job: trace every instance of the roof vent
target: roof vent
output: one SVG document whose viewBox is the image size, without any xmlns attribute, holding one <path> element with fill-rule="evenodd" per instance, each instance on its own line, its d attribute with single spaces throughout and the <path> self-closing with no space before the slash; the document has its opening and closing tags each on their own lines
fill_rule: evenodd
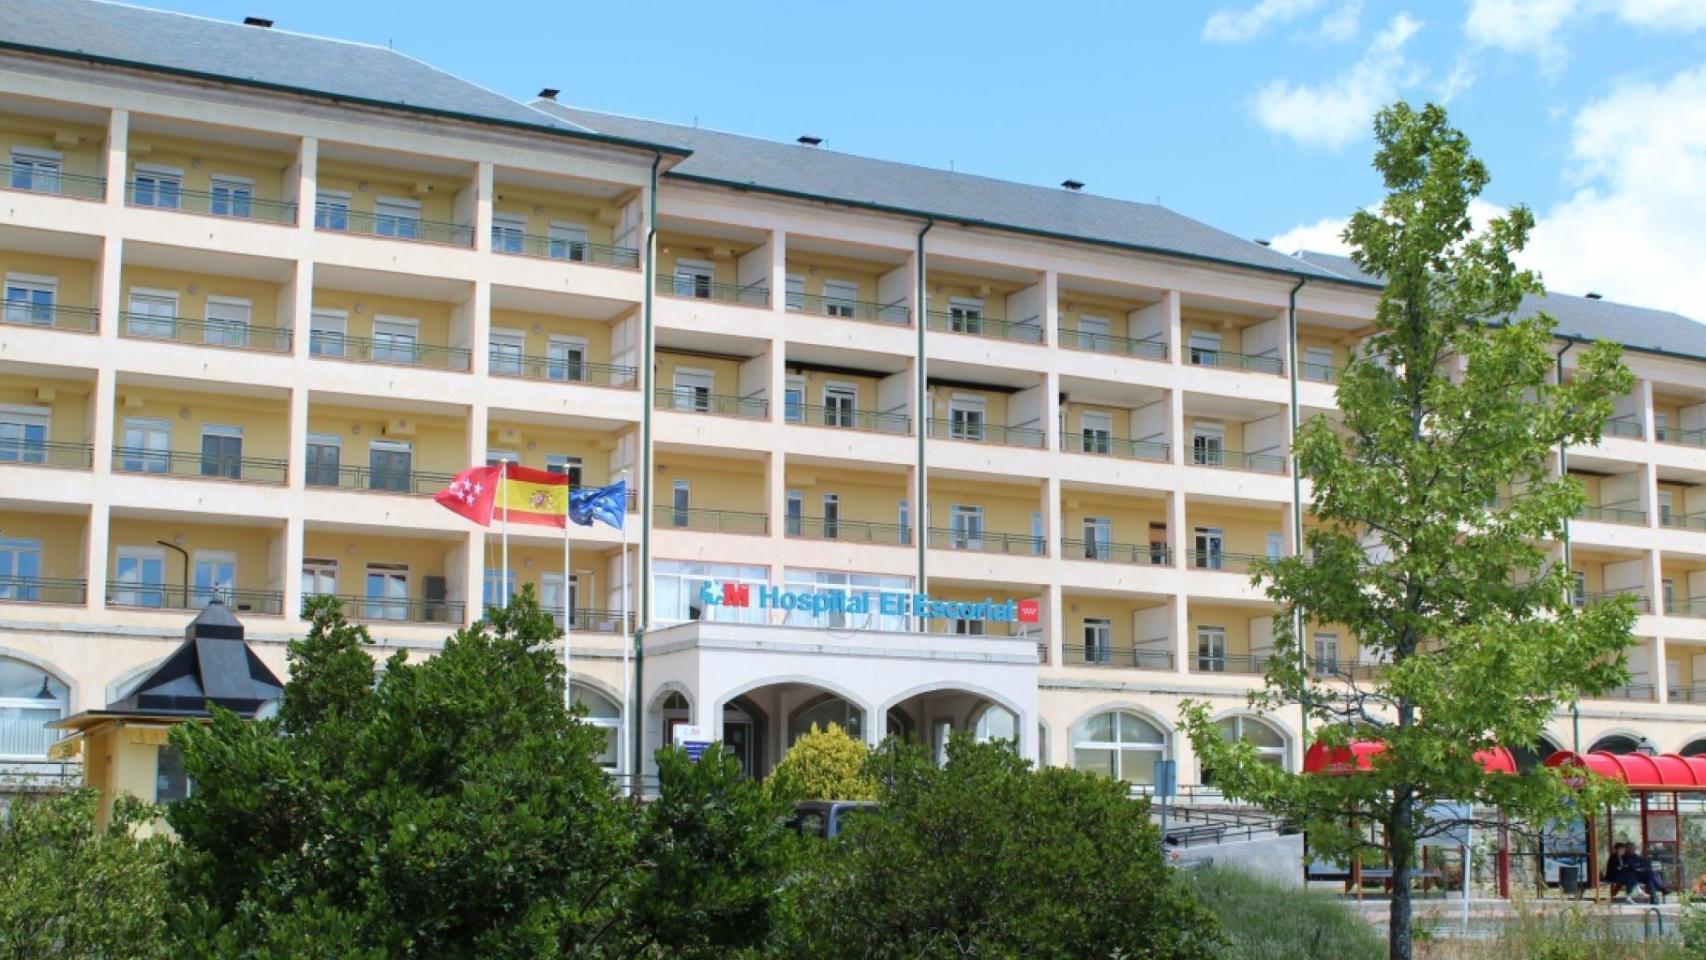
<svg viewBox="0 0 1706 960">
<path fill-rule="evenodd" d="M 1083 182 L 1071 179 L 1062 181 L 1061 186 L 1070 191 L 1080 191 L 1085 185 Z"/>
<path fill-rule="evenodd" d="M 272 28 L 274 25 L 274 20 L 265 18 L 252 16 L 246 16 L 243 21 L 244 25 L 262 28 Z"/>
<path fill-rule="evenodd" d="M 539 91 L 537 96 L 541 99 L 549 101 L 555 102 L 561 91 L 557 88 L 544 88 Z"/>
<path fill-rule="evenodd" d="M 1264 239 L 1257 239 L 1253 242 L 1264 247 L 1268 247 L 1271 246 L 1271 241 Z"/>
<path fill-rule="evenodd" d="M 1597 292 L 1589 291 L 1584 295 L 1586 299 L 1595 300 L 1602 300 L 1602 295 Z"/>
<path fill-rule="evenodd" d="M 813 147 L 819 146 L 823 142 L 823 138 L 809 135 L 802 135 L 797 138 L 797 142 L 802 145 Z"/>
</svg>

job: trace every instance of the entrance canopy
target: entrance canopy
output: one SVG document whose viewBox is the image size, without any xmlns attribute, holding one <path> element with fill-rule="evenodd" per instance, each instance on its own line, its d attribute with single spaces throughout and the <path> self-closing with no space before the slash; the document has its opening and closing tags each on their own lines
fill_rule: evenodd
<svg viewBox="0 0 1706 960">
<path fill-rule="evenodd" d="M 1635 793 L 1706 792 L 1706 756 L 1690 757 L 1673 754 L 1654 756 L 1637 753 L 1616 754 L 1607 752 L 1580 754 L 1569 751 L 1557 751 L 1544 762 L 1547 767 L 1570 767 L 1581 768 L 1622 783 Z"/>
<path fill-rule="evenodd" d="M 1353 741 L 1337 749 L 1319 741 L 1310 747 L 1304 757 L 1303 772 L 1307 774 L 1342 775 L 1371 771 L 1373 758 L 1384 752 L 1386 746 L 1381 740 Z M 1516 761 L 1510 752 L 1501 746 L 1479 752 L 1475 755 L 1487 773 L 1515 773 L 1517 769 Z"/>
</svg>

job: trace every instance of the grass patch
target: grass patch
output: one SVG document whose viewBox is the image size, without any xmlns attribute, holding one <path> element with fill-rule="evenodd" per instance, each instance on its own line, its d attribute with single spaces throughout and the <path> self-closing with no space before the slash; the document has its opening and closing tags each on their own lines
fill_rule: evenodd
<svg viewBox="0 0 1706 960">
<path fill-rule="evenodd" d="M 1335 960 L 1384 960 L 1386 952 L 1383 936 L 1332 895 L 1287 886 L 1229 868 L 1212 867 L 1190 872 L 1190 882 L 1221 924 L 1229 944 L 1219 956 L 1225 960 L 1318 960 L 1325 957 Z"/>
</svg>

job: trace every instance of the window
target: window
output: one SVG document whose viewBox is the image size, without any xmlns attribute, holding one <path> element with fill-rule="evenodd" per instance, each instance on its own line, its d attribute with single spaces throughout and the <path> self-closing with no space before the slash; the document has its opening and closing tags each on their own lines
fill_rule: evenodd
<svg viewBox="0 0 1706 960">
<path fill-rule="evenodd" d="M 492 251 L 501 253 L 522 254 L 525 248 L 527 217 L 518 215 L 493 213 L 491 240 Z"/>
<path fill-rule="evenodd" d="M 795 377 L 789 377 L 786 383 L 784 393 L 784 405 L 785 419 L 789 422 L 802 422 L 804 414 L 805 383 L 803 379 Z"/>
<path fill-rule="evenodd" d="M 1194 532 L 1194 567 L 1202 569 L 1223 569 L 1225 565 L 1223 532 L 1220 528 L 1206 527 L 1195 527 Z"/>
<path fill-rule="evenodd" d="M 1092 560 L 1107 560 L 1111 558 L 1111 518 L 1086 516 L 1083 520 L 1084 558 Z"/>
<path fill-rule="evenodd" d="M 1221 466 L 1225 464 L 1224 430 L 1221 424 L 1202 421 L 1193 422 L 1192 436 L 1193 462 L 1200 465 Z"/>
<path fill-rule="evenodd" d="M 54 324 L 57 289 L 57 279 L 53 277 L 10 274 L 6 278 L 4 292 L 4 320 L 9 323 L 46 326 Z"/>
<path fill-rule="evenodd" d="M 401 198 L 380 196 L 375 200 L 374 231 L 375 235 L 411 239 L 420 239 L 421 205 L 418 201 Z"/>
<path fill-rule="evenodd" d="M 252 217 L 253 180 L 249 178 L 214 174 L 210 180 L 209 212 L 215 215 L 248 218 Z"/>
<path fill-rule="evenodd" d="M 674 409 L 701 413 L 710 411 L 710 399 L 714 383 L 713 371 L 678 367 L 674 372 Z"/>
<path fill-rule="evenodd" d="M 585 261 L 588 245 L 588 230 L 583 226 L 572 222 L 552 221 L 548 227 L 548 249 L 550 258 L 578 261 Z"/>
<path fill-rule="evenodd" d="M 1045 536 L 1043 514 L 1039 511 L 1033 511 L 1031 515 L 1031 551 L 1033 556 L 1042 556 L 1045 552 Z"/>
<path fill-rule="evenodd" d="M 676 260 L 674 275 L 674 296 L 707 299 L 711 297 L 715 266 L 712 262 L 683 259 Z"/>
<path fill-rule="evenodd" d="M 348 192 L 340 191 L 319 190 L 316 195 L 315 212 L 315 225 L 317 229 L 344 231 L 349 230 L 349 218 L 351 206 L 351 197 Z"/>
<path fill-rule="evenodd" d="M 790 718 L 788 729 L 788 747 L 814 728 L 827 729 L 830 724 L 838 725 L 853 739 L 862 739 L 863 712 L 846 700 L 832 694 L 825 694 L 809 702 Z"/>
<path fill-rule="evenodd" d="M 338 565 L 336 560 L 328 559 L 304 558 L 301 573 L 301 592 L 304 600 L 318 596 L 335 596 L 337 592 Z"/>
<path fill-rule="evenodd" d="M 799 491 L 787 491 L 786 495 L 785 536 L 801 536 L 803 531 L 803 494 Z"/>
<path fill-rule="evenodd" d="M 884 594 L 904 594 L 911 590 L 911 578 L 903 576 L 851 573 L 844 571 L 789 568 L 784 573 L 784 588 L 791 592 L 838 593 L 868 598 L 869 612 L 863 615 L 831 611 L 815 617 L 806 611 L 787 611 L 783 622 L 792 626 L 828 629 L 851 629 L 885 631 L 904 631 L 909 628 L 905 614 L 883 615 L 880 596 Z"/>
<path fill-rule="evenodd" d="M 1017 717 L 1010 711 L 998 705 L 990 704 L 981 711 L 973 727 L 973 735 L 978 742 L 1001 741 L 1017 741 Z"/>
<path fill-rule="evenodd" d="M 409 493 L 412 488 L 412 445 L 406 442 L 383 440 L 370 441 L 369 454 L 369 489 Z"/>
<path fill-rule="evenodd" d="M 110 602 L 118 606 L 159 608 L 164 605 L 163 579 L 164 573 L 164 550 L 156 547 L 131 547 L 119 546 L 116 551 L 113 579 L 114 583 Z"/>
<path fill-rule="evenodd" d="M 1189 351 L 1190 363 L 1195 365 L 1220 366 L 1221 337 L 1218 333 L 1194 331 L 1189 334 Z"/>
<path fill-rule="evenodd" d="M 1312 670 L 1317 675 L 1329 675 L 1337 673 L 1339 668 L 1339 638 L 1334 632 L 1318 632 L 1312 636 Z"/>
<path fill-rule="evenodd" d="M 20 463 L 39 464 L 47 462 L 47 445 L 51 421 L 51 408 L 45 407 L 0 404 L 0 463 Z"/>
<path fill-rule="evenodd" d="M 17 759 L 39 759 L 45 757 L 49 747 L 58 737 L 58 733 L 47 729 L 45 725 L 64 716 L 68 705 L 68 687 L 46 672 L 20 661 L 0 659 L 0 758 Z"/>
<path fill-rule="evenodd" d="M 724 583 L 744 585 L 754 590 L 769 583 L 769 569 L 763 566 L 707 563 L 692 561 L 658 560 L 654 562 L 655 611 L 659 622 L 670 623 L 711 618 L 719 622 L 762 623 L 768 621 L 767 612 L 755 605 L 748 607 L 713 606 L 705 609 L 701 604 L 700 590 L 708 584 L 719 590 Z"/>
<path fill-rule="evenodd" d="M 1661 581 L 1662 610 L 1665 614 L 1670 615 L 1676 613 L 1676 594 L 1675 583 L 1673 579 L 1666 578 Z"/>
<path fill-rule="evenodd" d="M 956 394 L 951 397 L 949 407 L 949 436 L 953 439 L 980 441 L 984 439 L 985 400 L 981 396 Z"/>
<path fill-rule="evenodd" d="M 825 314 L 832 317 L 855 318 L 859 288 L 856 282 L 831 279 L 825 279 L 824 284 Z"/>
<path fill-rule="evenodd" d="M 512 569 L 505 571 L 496 568 L 488 567 L 484 570 L 482 607 L 505 607 L 509 598 L 516 594 L 516 571 Z"/>
<path fill-rule="evenodd" d="M 950 301 L 949 316 L 949 329 L 954 332 L 973 334 L 979 334 L 983 331 L 984 308 L 985 304 L 983 298 L 969 298 L 951 297 Z"/>
<path fill-rule="evenodd" d="M 205 607 L 215 596 L 229 606 L 234 607 L 232 592 L 235 588 L 236 580 L 235 574 L 236 562 L 235 554 L 227 551 L 197 551 L 193 558 L 193 574 L 194 590 L 192 603 L 195 608 Z"/>
<path fill-rule="evenodd" d="M 794 312 L 804 311 L 805 295 L 805 276 L 797 274 L 786 274 L 785 279 L 785 309 Z"/>
<path fill-rule="evenodd" d="M 1276 560 L 1284 557 L 1285 538 L 1283 533 L 1269 532 L 1266 538 L 1266 557 L 1270 560 Z"/>
<path fill-rule="evenodd" d="M 951 523 L 952 545 L 953 549 L 983 550 L 984 512 L 981 506 L 953 504 L 950 511 Z"/>
<path fill-rule="evenodd" d="M 155 803 L 169 805 L 188 798 L 192 793 L 192 785 L 184 768 L 184 758 L 181 750 L 169 744 L 159 746 L 156 752 Z"/>
<path fill-rule="evenodd" d="M 823 535 L 825 539 L 839 539 L 839 512 L 840 502 L 837 494 L 829 493 L 823 495 L 822 505 L 823 513 L 822 517 Z"/>
<path fill-rule="evenodd" d="M 402 564 L 370 563 L 366 566 L 364 617 L 371 620 L 403 621 L 408 619 L 409 607 L 409 566 Z"/>
<path fill-rule="evenodd" d="M 376 316 L 373 323 L 371 358 L 376 361 L 405 364 L 416 364 L 419 360 L 419 346 L 418 339 L 419 321 L 414 318 L 387 316 Z"/>
<path fill-rule="evenodd" d="M 1656 440 L 1663 441 L 1667 439 L 1669 434 L 1668 425 L 1669 421 L 1668 414 L 1663 412 L 1655 411 L 1653 415 L 1654 427 L 1654 435 Z"/>
<path fill-rule="evenodd" d="M 1227 668 L 1226 633 L 1224 627 L 1214 626 L 1199 626 L 1196 631 L 1197 647 L 1197 670 L 1207 672 L 1225 672 Z"/>
<path fill-rule="evenodd" d="M 567 382 L 586 382 L 588 378 L 586 358 L 587 343 L 585 339 L 573 337 L 550 336 L 547 347 L 547 377 L 552 380 Z"/>
<path fill-rule="evenodd" d="M 503 463 L 516 464 L 520 463 L 519 453 L 513 450 L 494 448 L 488 448 L 485 459 L 485 465 L 489 467 L 496 467 Z"/>
<path fill-rule="evenodd" d="M 347 328 L 347 313 L 340 310 L 315 309 L 311 313 L 310 354 L 317 356 L 340 357 L 345 356 L 345 339 Z"/>
<path fill-rule="evenodd" d="M 899 541 L 901 545 L 909 545 L 911 539 L 909 506 L 907 499 L 898 500 L 897 523 L 899 527 Z"/>
<path fill-rule="evenodd" d="M 489 351 L 488 371 L 491 375 L 514 377 L 522 376 L 525 350 L 525 335 L 524 331 L 496 328 L 490 330 L 488 343 Z"/>
<path fill-rule="evenodd" d="M 572 703 L 583 710 L 579 722 L 602 731 L 605 746 L 595 757 L 595 761 L 608 772 L 615 773 L 619 765 L 619 741 L 621 726 L 621 712 L 616 703 L 578 683 L 571 683 Z"/>
<path fill-rule="evenodd" d="M 1585 604 L 1587 591 L 1587 573 L 1582 570 L 1572 570 L 1572 601 L 1574 605 L 1579 606 Z"/>
<path fill-rule="evenodd" d="M 1168 753 L 1166 736 L 1158 727 L 1133 713 L 1122 711 L 1110 711 L 1089 718 L 1076 729 L 1073 736 L 1074 766 L 1078 769 L 1134 784 L 1153 784 L 1155 762 L 1164 759 Z"/>
<path fill-rule="evenodd" d="M 31 601 L 39 599 L 42 558 L 42 541 L 37 539 L 6 538 L 0 540 L 0 600 Z M 4 708 L 0 706 L 0 716 Z"/>
<path fill-rule="evenodd" d="M 1330 348 L 1314 347 L 1306 347 L 1303 352 L 1302 376 L 1306 379 L 1316 381 L 1331 381 L 1333 377 L 1333 352 Z"/>
<path fill-rule="evenodd" d="M 949 620 L 949 632 L 955 635 L 970 636 L 984 636 L 986 631 L 986 624 L 983 620 L 960 619 Z"/>
<path fill-rule="evenodd" d="M 1111 661 L 1112 621 L 1105 618 L 1085 618 L 1083 622 L 1084 663 L 1104 663 Z"/>
<path fill-rule="evenodd" d="M 334 487 L 339 485 L 341 466 L 341 438 L 334 434 L 310 433 L 307 438 L 305 465 L 305 483 L 309 486 Z"/>
<path fill-rule="evenodd" d="M 248 299 L 214 296 L 208 296 L 206 307 L 206 325 L 204 333 L 204 342 L 215 345 L 246 347 L 250 344 L 251 303 Z"/>
<path fill-rule="evenodd" d="M 839 383 L 830 383 L 825 386 L 823 393 L 824 415 L 824 425 L 847 428 L 856 427 L 857 389 L 854 385 Z"/>
<path fill-rule="evenodd" d="M 1284 769 L 1286 765 L 1286 738 L 1276 727 L 1260 719 L 1244 716 L 1235 716 L 1218 721 L 1222 736 L 1227 742 L 1244 742 L 1250 744 L 1255 751 L 1259 762 Z M 1212 773 L 1205 767 L 1202 776 L 1203 783 L 1208 786 L 1212 781 Z"/>
<path fill-rule="evenodd" d="M 175 292 L 133 289 L 130 294 L 126 323 L 126 331 L 129 336 L 171 339 L 175 337 L 178 296 Z"/>
<path fill-rule="evenodd" d="M 560 627 L 563 623 L 563 574 L 556 572 L 546 572 L 541 575 L 540 588 L 540 606 L 557 621 Z M 571 575 L 569 579 L 569 613 L 582 609 L 580 597 L 580 575 Z"/>
<path fill-rule="evenodd" d="M 11 165 L 9 183 L 12 189 L 58 194 L 62 189 L 63 157 L 59 152 L 15 146 L 11 150 Z"/>
<path fill-rule="evenodd" d="M 133 190 L 133 203 L 138 206 L 178 209 L 181 204 L 182 173 L 180 169 L 141 164 L 135 166 Z"/>
<path fill-rule="evenodd" d="M 545 458 L 545 469 L 550 473 L 568 476 L 570 488 L 577 488 L 583 486 L 583 465 L 581 457 L 562 454 L 547 454 Z"/>
<path fill-rule="evenodd" d="M 240 426 L 204 424 L 202 428 L 200 474 L 205 477 L 217 477 L 240 480 L 242 469 L 243 430 Z"/>
<path fill-rule="evenodd" d="M 1661 525 L 1669 526 L 1672 522 L 1673 508 L 1673 492 L 1662 490 L 1658 492 L 1659 520 Z"/>
<path fill-rule="evenodd" d="M 120 469 L 131 472 L 160 473 L 169 473 L 171 462 L 171 425 L 169 421 L 149 418 L 126 418 L 123 425 L 123 443 L 118 457 Z"/>
<path fill-rule="evenodd" d="M 1108 318 L 1085 314 L 1081 314 L 1078 321 L 1077 346 L 1081 349 L 1099 352 L 1107 352 L 1109 348 L 1111 324 Z"/>
<path fill-rule="evenodd" d="M 1101 411 L 1085 411 L 1081 417 L 1081 448 L 1083 452 L 1102 454 L 1110 454 L 1113 426 L 1113 418 L 1111 414 Z"/>
<path fill-rule="evenodd" d="M 686 527 L 690 525 L 691 511 L 691 496 L 689 480 L 674 480 L 672 486 L 672 511 L 671 524 L 676 527 Z"/>
</svg>

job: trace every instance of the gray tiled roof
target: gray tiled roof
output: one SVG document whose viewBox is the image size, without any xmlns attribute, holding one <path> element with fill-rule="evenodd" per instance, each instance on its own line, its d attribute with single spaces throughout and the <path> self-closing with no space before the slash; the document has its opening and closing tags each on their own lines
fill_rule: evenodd
<svg viewBox="0 0 1706 960">
<path fill-rule="evenodd" d="M 1525 317 L 1544 311 L 1557 320 L 1556 332 L 1564 336 L 1587 340 L 1611 340 L 1628 348 L 1706 358 L 1706 325 L 1678 313 L 1629 305 L 1612 301 L 1547 292 L 1541 296 L 1526 295 L 1517 315 Z M 1299 251 L 1294 255 L 1300 260 L 1352 279 L 1379 283 L 1379 278 L 1363 272 L 1348 257 L 1312 251 Z"/>
<path fill-rule="evenodd" d="M 574 125 L 548 117 L 525 105 L 388 48 L 94 0 L 0 0 L 0 47 L 88 58 L 334 97 L 568 133 L 582 133 Z"/>
<path fill-rule="evenodd" d="M 603 133 L 686 146 L 694 153 L 666 175 L 817 197 L 1008 229 L 1198 258 L 1253 268 L 1339 281 L 1340 274 L 1286 256 L 1257 243 L 1227 233 L 1160 206 L 862 157 L 835 151 L 660 122 L 594 112 L 538 100 L 532 105 L 551 115 Z"/>
</svg>

